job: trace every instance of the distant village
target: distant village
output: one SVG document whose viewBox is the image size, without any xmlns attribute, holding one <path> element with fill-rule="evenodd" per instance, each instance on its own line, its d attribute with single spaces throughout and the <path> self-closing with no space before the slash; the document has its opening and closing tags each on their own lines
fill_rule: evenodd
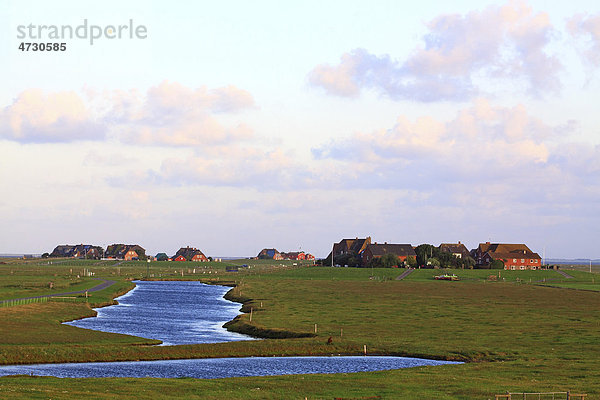
<svg viewBox="0 0 600 400">
<path fill-rule="evenodd" d="M 172 256 L 168 256 L 167 253 L 161 252 L 154 256 L 150 255 L 146 255 L 145 249 L 137 244 L 112 244 L 105 250 L 100 246 L 84 244 L 77 245 L 57 245 L 52 252 L 43 254 L 41 258 L 77 258 L 86 259 L 109 260 L 135 261 L 139 260 L 150 261 L 174 261 L 178 262 L 185 261 L 201 262 L 214 261 L 221 261 L 220 258 L 207 257 L 202 251 L 194 247 L 182 247 Z M 255 259 L 292 260 L 316 260 L 312 254 L 301 251 L 297 252 L 280 252 L 275 249 L 269 249 L 265 248 L 259 252 Z"/>
<path fill-rule="evenodd" d="M 274 248 L 263 248 L 254 259 L 291 260 L 310 260 L 316 265 L 339 267 L 398 267 L 421 268 L 480 268 L 518 270 L 534 270 L 543 268 L 542 258 L 525 244 L 489 243 L 491 242 L 480 243 L 477 248 L 470 250 L 462 243 L 443 243 L 438 246 L 423 244 L 416 246 L 409 244 L 387 243 L 372 242 L 371 237 L 350 239 L 344 239 L 334 244 L 332 250 L 325 259 L 316 260 L 314 255 L 303 251 L 281 252 Z M 88 259 L 133 261 L 137 260 L 152 261 L 190 261 L 195 262 L 222 261 L 218 258 L 208 257 L 198 248 L 188 246 L 182 247 L 172 256 L 162 251 L 154 256 L 147 255 L 144 248 L 136 244 L 113 244 L 104 249 L 100 246 L 80 244 L 78 245 L 59 245 L 50 253 L 44 253 L 41 257 L 82 258 Z"/>
</svg>

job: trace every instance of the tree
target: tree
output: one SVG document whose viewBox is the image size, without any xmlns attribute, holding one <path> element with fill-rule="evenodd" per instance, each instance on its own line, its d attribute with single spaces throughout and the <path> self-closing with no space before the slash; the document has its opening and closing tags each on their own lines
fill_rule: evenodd
<svg viewBox="0 0 600 400">
<path fill-rule="evenodd" d="M 468 256 L 463 259 L 463 267 L 466 268 L 473 269 L 475 265 L 475 261 L 473 257 Z"/>
<path fill-rule="evenodd" d="M 380 257 L 376 257 L 371 260 L 370 261 L 368 266 L 374 268 L 389 268 L 394 266 L 398 266 L 401 262 L 400 258 L 393 254 L 386 254 Z"/>
<path fill-rule="evenodd" d="M 505 265 L 503 261 L 501 260 L 494 260 L 489 264 L 489 268 L 492 269 L 504 269 Z"/>
<path fill-rule="evenodd" d="M 47 253 L 43 253 L 41 257 L 44 258 L 48 258 L 49 257 L 49 253 L 45 252 Z"/>
<path fill-rule="evenodd" d="M 429 265 L 433 266 L 434 267 L 440 267 L 441 265 L 440 261 L 436 258 L 430 258 L 428 261 Z"/>
<path fill-rule="evenodd" d="M 414 268 L 417 266 L 417 262 L 416 257 L 410 256 L 408 256 L 405 262 L 408 267 L 410 268 Z"/>
<path fill-rule="evenodd" d="M 428 259 L 437 255 L 438 249 L 432 245 L 428 244 L 421 244 L 415 248 L 415 252 L 417 256 L 416 260 L 418 265 L 427 265 L 427 261 Z"/>
</svg>

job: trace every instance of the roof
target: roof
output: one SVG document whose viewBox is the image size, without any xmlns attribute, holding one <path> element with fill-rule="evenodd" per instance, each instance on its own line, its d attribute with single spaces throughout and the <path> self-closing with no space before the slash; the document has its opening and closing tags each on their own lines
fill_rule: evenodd
<svg viewBox="0 0 600 400">
<path fill-rule="evenodd" d="M 108 246 L 104 256 L 111 257 L 121 257 L 125 255 L 129 251 L 134 251 L 141 256 L 145 256 L 145 249 L 138 245 L 134 244 L 135 245 L 129 244 L 113 244 Z"/>
<path fill-rule="evenodd" d="M 442 243 L 439 247 L 440 251 L 456 254 L 457 253 L 468 255 L 469 251 L 464 244 L 459 242 L 460 243 Z"/>
<path fill-rule="evenodd" d="M 386 244 L 370 244 L 366 247 L 365 251 L 368 249 L 373 256 L 382 256 L 386 254 L 393 254 L 399 256 L 411 256 L 416 257 L 416 254 L 411 244 Z"/>
<path fill-rule="evenodd" d="M 338 243 L 334 243 L 334 250 L 335 254 L 346 253 L 351 253 L 358 254 L 365 249 L 367 245 L 371 244 L 371 236 L 364 238 L 359 238 L 357 237 L 353 239 L 343 239 Z"/>
<path fill-rule="evenodd" d="M 258 257 L 265 256 L 272 258 L 276 255 L 279 254 L 281 254 L 277 249 L 273 248 L 265 248 L 259 252 Z"/>
<path fill-rule="evenodd" d="M 196 255 L 200 255 L 206 258 L 202 251 L 199 250 L 199 249 L 187 246 L 187 247 L 183 248 L 185 247 L 180 248 L 177 252 L 173 257 L 174 258 L 181 255 L 189 261 L 193 260 L 191 259 Z"/>
<path fill-rule="evenodd" d="M 496 259 L 500 258 L 504 259 L 515 258 L 534 258 L 541 259 L 540 254 L 535 253 L 528 248 L 525 244 L 510 244 L 496 243 L 494 244 L 485 244 L 486 249 L 484 252 L 488 253 L 492 258 Z"/>
</svg>

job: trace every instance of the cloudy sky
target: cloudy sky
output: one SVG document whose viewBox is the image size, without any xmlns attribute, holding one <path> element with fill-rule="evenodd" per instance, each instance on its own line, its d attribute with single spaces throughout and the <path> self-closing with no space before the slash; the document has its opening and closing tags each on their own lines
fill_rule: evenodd
<svg viewBox="0 0 600 400">
<path fill-rule="evenodd" d="M 306 1 L 287 4 L 277 1 L 174 2 L 170 1 L 0 1 L 0 77 L 0 222 L 0 253 L 47 252 L 60 243 L 138 243 L 151 252 L 173 253 L 181 246 L 192 245 L 213 256 L 250 256 L 269 246 L 284 251 L 304 250 L 323 257 L 340 238 L 370 235 L 374 241 L 418 244 L 462 241 L 471 249 L 482 241 L 527 243 L 534 251 L 559 258 L 600 258 L 600 3 L 592 1 L 427 1 Z M 91 45 L 89 38 L 18 38 L 18 26 L 81 26 L 86 19 L 88 26 L 144 25 L 147 37 L 98 38 Z M 19 51 L 20 42 L 66 42 L 66 52 Z"/>
</svg>

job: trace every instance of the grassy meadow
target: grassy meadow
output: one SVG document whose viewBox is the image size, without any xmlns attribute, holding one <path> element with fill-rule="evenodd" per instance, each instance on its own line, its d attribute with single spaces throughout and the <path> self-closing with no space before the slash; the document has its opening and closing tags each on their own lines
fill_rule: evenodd
<svg viewBox="0 0 600 400">
<path fill-rule="evenodd" d="M 0 295 L 5 299 L 92 287 L 100 282 L 82 276 L 85 269 L 94 273 L 94 277 L 114 280 L 118 283 L 87 298 L 78 296 L 71 302 L 56 301 L 0 308 L 0 364 L 50 362 L 135 360 L 243 356 L 361 354 L 366 344 L 369 354 L 390 354 L 462 361 L 466 364 L 353 374 L 235 378 L 215 380 L 177 379 L 63 379 L 44 377 L 0 377 L 0 398 L 166 398 L 174 396 L 205 399 L 364 398 L 486 399 L 507 391 L 567 391 L 588 393 L 590 399 L 600 395 L 600 282 L 596 285 L 596 275 L 581 271 L 567 271 L 575 278 L 567 280 L 555 271 L 452 270 L 462 279 L 457 282 L 432 280 L 441 270 L 416 270 L 401 282 L 395 279 L 404 269 L 315 268 L 284 262 L 239 260 L 220 263 L 130 262 L 66 260 L 49 264 L 38 262 L 0 264 Z M 90 331 L 59 324 L 64 321 L 95 314 L 91 307 L 111 303 L 113 297 L 132 288 L 131 280 L 148 276 L 152 279 L 184 279 L 236 285 L 227 296 L 244 303 L 244 313 L 229 324 L 229 329 L 263 335 L 274 339 L 214 344 L 156 347 L 156 341 L 123 335 Z M 249 264 L 238 272 L 225 272 L 226 266 Z M 334 340 L 332 345 L 325 344 L 330 336 Z"/>
</svg>

